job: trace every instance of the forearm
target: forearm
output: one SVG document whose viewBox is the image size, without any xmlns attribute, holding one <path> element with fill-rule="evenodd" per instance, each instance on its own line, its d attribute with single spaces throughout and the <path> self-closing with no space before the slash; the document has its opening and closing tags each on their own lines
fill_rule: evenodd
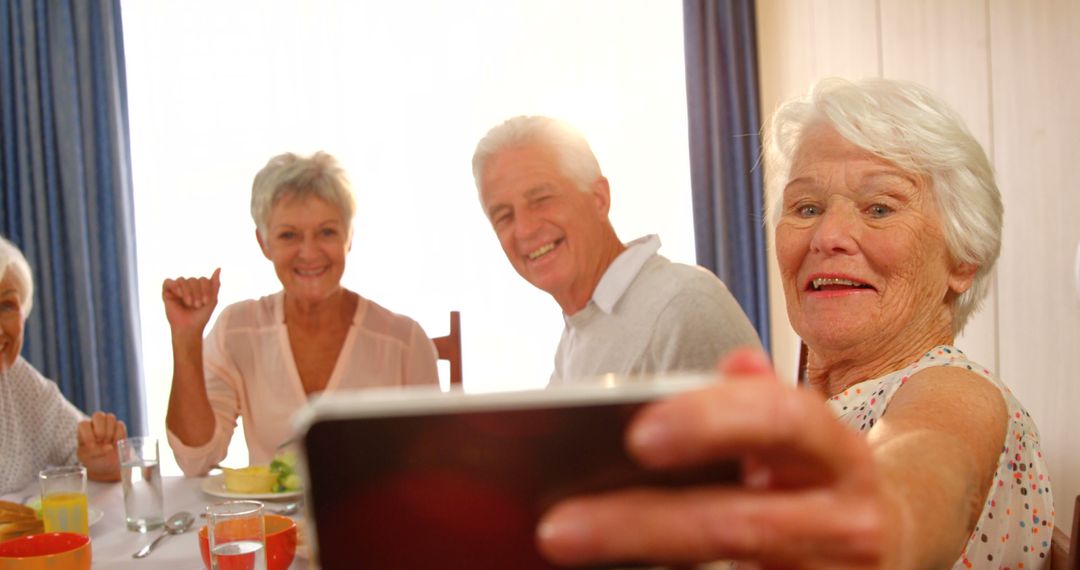
<svg viewBox="0 0 1080 570">
<path fill-rule="evenodd" d="M 203 364 L 202 340 L 201 335 L 184 335 L 174 334 L 172 339 L 173 349 L 174 370 L 166 420 L 167 428 L 186 445 L 196 447 L 207 444 L 212 438 L 216 425 L 214 413 L 207 394 Z"/>
</svg>

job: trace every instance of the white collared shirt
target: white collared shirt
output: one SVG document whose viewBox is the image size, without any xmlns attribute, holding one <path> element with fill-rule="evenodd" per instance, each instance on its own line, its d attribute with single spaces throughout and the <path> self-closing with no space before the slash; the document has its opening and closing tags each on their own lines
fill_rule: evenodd
<svg viewBox="0 0 1080 570">
<path fill-rule="evenodd" d="M 756 332 L 732 295 L 715 275 L 701 267 L 673 263 L 657 253 L 661 242 L 657 235 L 649 235 L 631 242 L 606 270 L 585 307 L 573 315 L 564 315 L 564 331 L 556 352 L 553 372 L 549 384 L 557 384 L 609 374 L 634 377 L 673 372 L 710 371 L 721 356 L 733 348 L 744 345 L 761 346 Z"/>
</svg>

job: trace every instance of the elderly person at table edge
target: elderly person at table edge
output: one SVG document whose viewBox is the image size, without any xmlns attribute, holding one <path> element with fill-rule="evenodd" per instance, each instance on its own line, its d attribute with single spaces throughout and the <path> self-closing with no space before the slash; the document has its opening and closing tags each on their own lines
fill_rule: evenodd
<svg viewBox="0 0 1080 570">
<path fill-rule="evenodd" d="M 551 560 L 571 565 L 630 560 L 690 563 L 721 559 L 747 560 L 772 568 L 1040 568 L 1047 564 L 1054 512 L 1049 482 L 1034 421 L 1000 380 L 951 345 L 986 292 L 1000 246 L 1002 206 L 987 157 L 956 114 L 926 89 L 912 83 L 875 79 L 855 83 L 832 78 L 819 83 L 805 96 L 782 105 L 766 128 L 766 162 L 777 184 L 770 184 L 776 250 L 791 324 L 808 346 L 807 390 L 791 387 L 777 379 L 762 354 L 740 350 L 721 364 L 721 382 L 645 408 L 633 421 L 625 437 L 631 454 L 650 468 L 669 469 L 733 458 L 743 465 L 743 484 L 677 490 L 642 490 L 571 499 L 549 510 L 537 529 L 540 547 Z"/>
<path fill-rule="evenodd" d="M 562 309 L 565 326 L 556 354 L 550 385 L 611 373 L 634 376 L 676 371 L 712 370 L 719 356 L 741 345 L 761 346 L 754 329 L 722 281 L 703 268 L 674 263 L 657 253 L 661 240 L 654 234 L 623 245 L 609 220 L 610 188 L 586 139 L 563 121 L 541 116 L 516 116 L 494 127 L 478 142 L 473 159 L 473 174 L 483 208 L 511 265 L 526 281 L 551 295 Z"/>
<path fill-rule="evenodd" d="M 225 456 L 239 415 L 242 419 L 251 464 L 266 464 L 291 434 L 290 417 L 314 395 L 352 389 L 413 384 L 438 384 L 434 344 L 414 320 L 394 313 L 340 285 L 351 243 L 355 201 L 345 172 L 332 156 L 320 151 L 307 158 L 290 153 L 274 156 L 253 180 L 251 211 L 261 252 L 272 264 L 284 290 L 257 300 L 245 300 L 224 308 L 204 342 L 203 331 L 216 305 L 220 283 L 220 268 L 211 277 L 168 279 L 163 282 L 163 299 L 172 334 L 174 373 L 166 420 L 169 441 L 181 469 L 189 476 L 204 474 Z"/>
<path fill-rule="evenodd" d="M 88 419 L 60 393 L 55 383 L 45 378 L 30 364 L 20 356 L 25 321 L 32 308 L 34 284 L 30 267 L 23 255 L 14 244 L 0 236 L 0 459 L 0 495 L 16 491 L 33 482 L 39 471 L 49 465 L 64 465 L 79 462 L 86 467 L 88 479 L 102 481 L 117 481 L 120 474 L 115 442 L 126 437 L 126 426 L 112 414 L 97 412 Z"/>
</svg>

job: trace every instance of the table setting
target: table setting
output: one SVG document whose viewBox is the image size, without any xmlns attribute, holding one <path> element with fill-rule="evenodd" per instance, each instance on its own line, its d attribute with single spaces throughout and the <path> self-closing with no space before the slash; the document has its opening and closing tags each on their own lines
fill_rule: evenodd
<svg viewBox="0 0 1080 570">
<path fill-rule="evenodd" d="M 210 568 L 210 550 L 214 551 L 220 568 L 242 567 L 228 564 L 246 556 L 246 567 L 250 567 L 251 559 L 265 560 L 267 570 L 304 569 L 314 567 L 308 563 L 300 527 L 302 494 L 298 489 L 268 490 L 266 486 L 246 488 L 244 480 L 234 478 L 225 484 L 225 472 L 199 478 L 161 477 L 157 467 L 157 442 L 148 438 L 130 438 L 118 446 L 121 457 L 123 482 L 107 483 L 86 480 L 85 470 L 77 466 L 43 471 L 38 480 L 16 492 L 0 496 L 0 501 L 14 511 L 24 504 L 42 519 L 37 527 L 31 519 L 22 537 L 0 542 L 0 570 L 11 568 L 79 567 L 89 550 L 93 568 L 175 570 Z M 29 553 L 54 552 L 48 549 L 65 550 L 59 566 L 44 566 L 44 555 L 39 566 L 30 565 Z M 240 478 L 257 470 L 234 470 Z"/>
</svg>

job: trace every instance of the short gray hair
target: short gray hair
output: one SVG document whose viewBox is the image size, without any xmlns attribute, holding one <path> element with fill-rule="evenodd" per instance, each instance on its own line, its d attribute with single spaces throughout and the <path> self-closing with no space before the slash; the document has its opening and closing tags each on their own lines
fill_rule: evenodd
<svg viewBox="0 0 1080 570">
<path fill-rule="evenodd" d="M 552 149 L 558 158 L 560 171 L 576 183 L 580 191 L 586 191 L 602 174 L 597 160 L 585 137 L 574 127 L 562 120 L 544 116 L 518 116 L 509 119 L 491 129 L 478 143 L 473 156 L 472 165 L 474 178 L 477 189 L 481 190 L 482 174 L 487 161 L 496 154 L 504 150 L 536 144 Z"/>
<path fill-rule="evenodd" d="M 33 305 L 33 297 L 34 285 L 32 273 L 30 266 L 20 249 L 4 237 L 0 236 L 0 281 L 10 271 L 14 279 L 17 293 L 20 299 L 21 316 L 24 321 L 30 313 Z"/>
<path fill-rule="evenodd" d="M 826 123 L 851 143 L 897 165 L 906 172 L 924 177 L 929 181 L 943 220 L 943 231 L 948 249 L 954 261 L 978 266 L 972 286 L 954 301 L 953 333 L 959 333 L 988 292 L 993 268 L 1000 252 L 1003 208 L 991 165 L 983 149 L 968 130 L 960 116 L 927 88 L 911 82 L 872 78 L 854 82 L 831 77 L 815 84 L 806 95 L 791 100 L 780 106 L 764 129 L 764 148 L 769 170 L 767 185 L 770 224 L 775 224 L 780 213 L 783 189 L 787 182 L 795 154 L 808 128 Z"/>
<path fill-rule="evenodd" d="M 319 151 L 309 157 L 286 153 L 275 156 L 255 176 L 252 187 L 251 204 L 251 214 L 261 236 L 265 239 L 270 213 L 274 205 L 285 196 L 318 197 L 339 208 L 350 235 L 356 207 L 351 185 L 344 170 L 334 157 L 325 152 Z"/>
</svg>

